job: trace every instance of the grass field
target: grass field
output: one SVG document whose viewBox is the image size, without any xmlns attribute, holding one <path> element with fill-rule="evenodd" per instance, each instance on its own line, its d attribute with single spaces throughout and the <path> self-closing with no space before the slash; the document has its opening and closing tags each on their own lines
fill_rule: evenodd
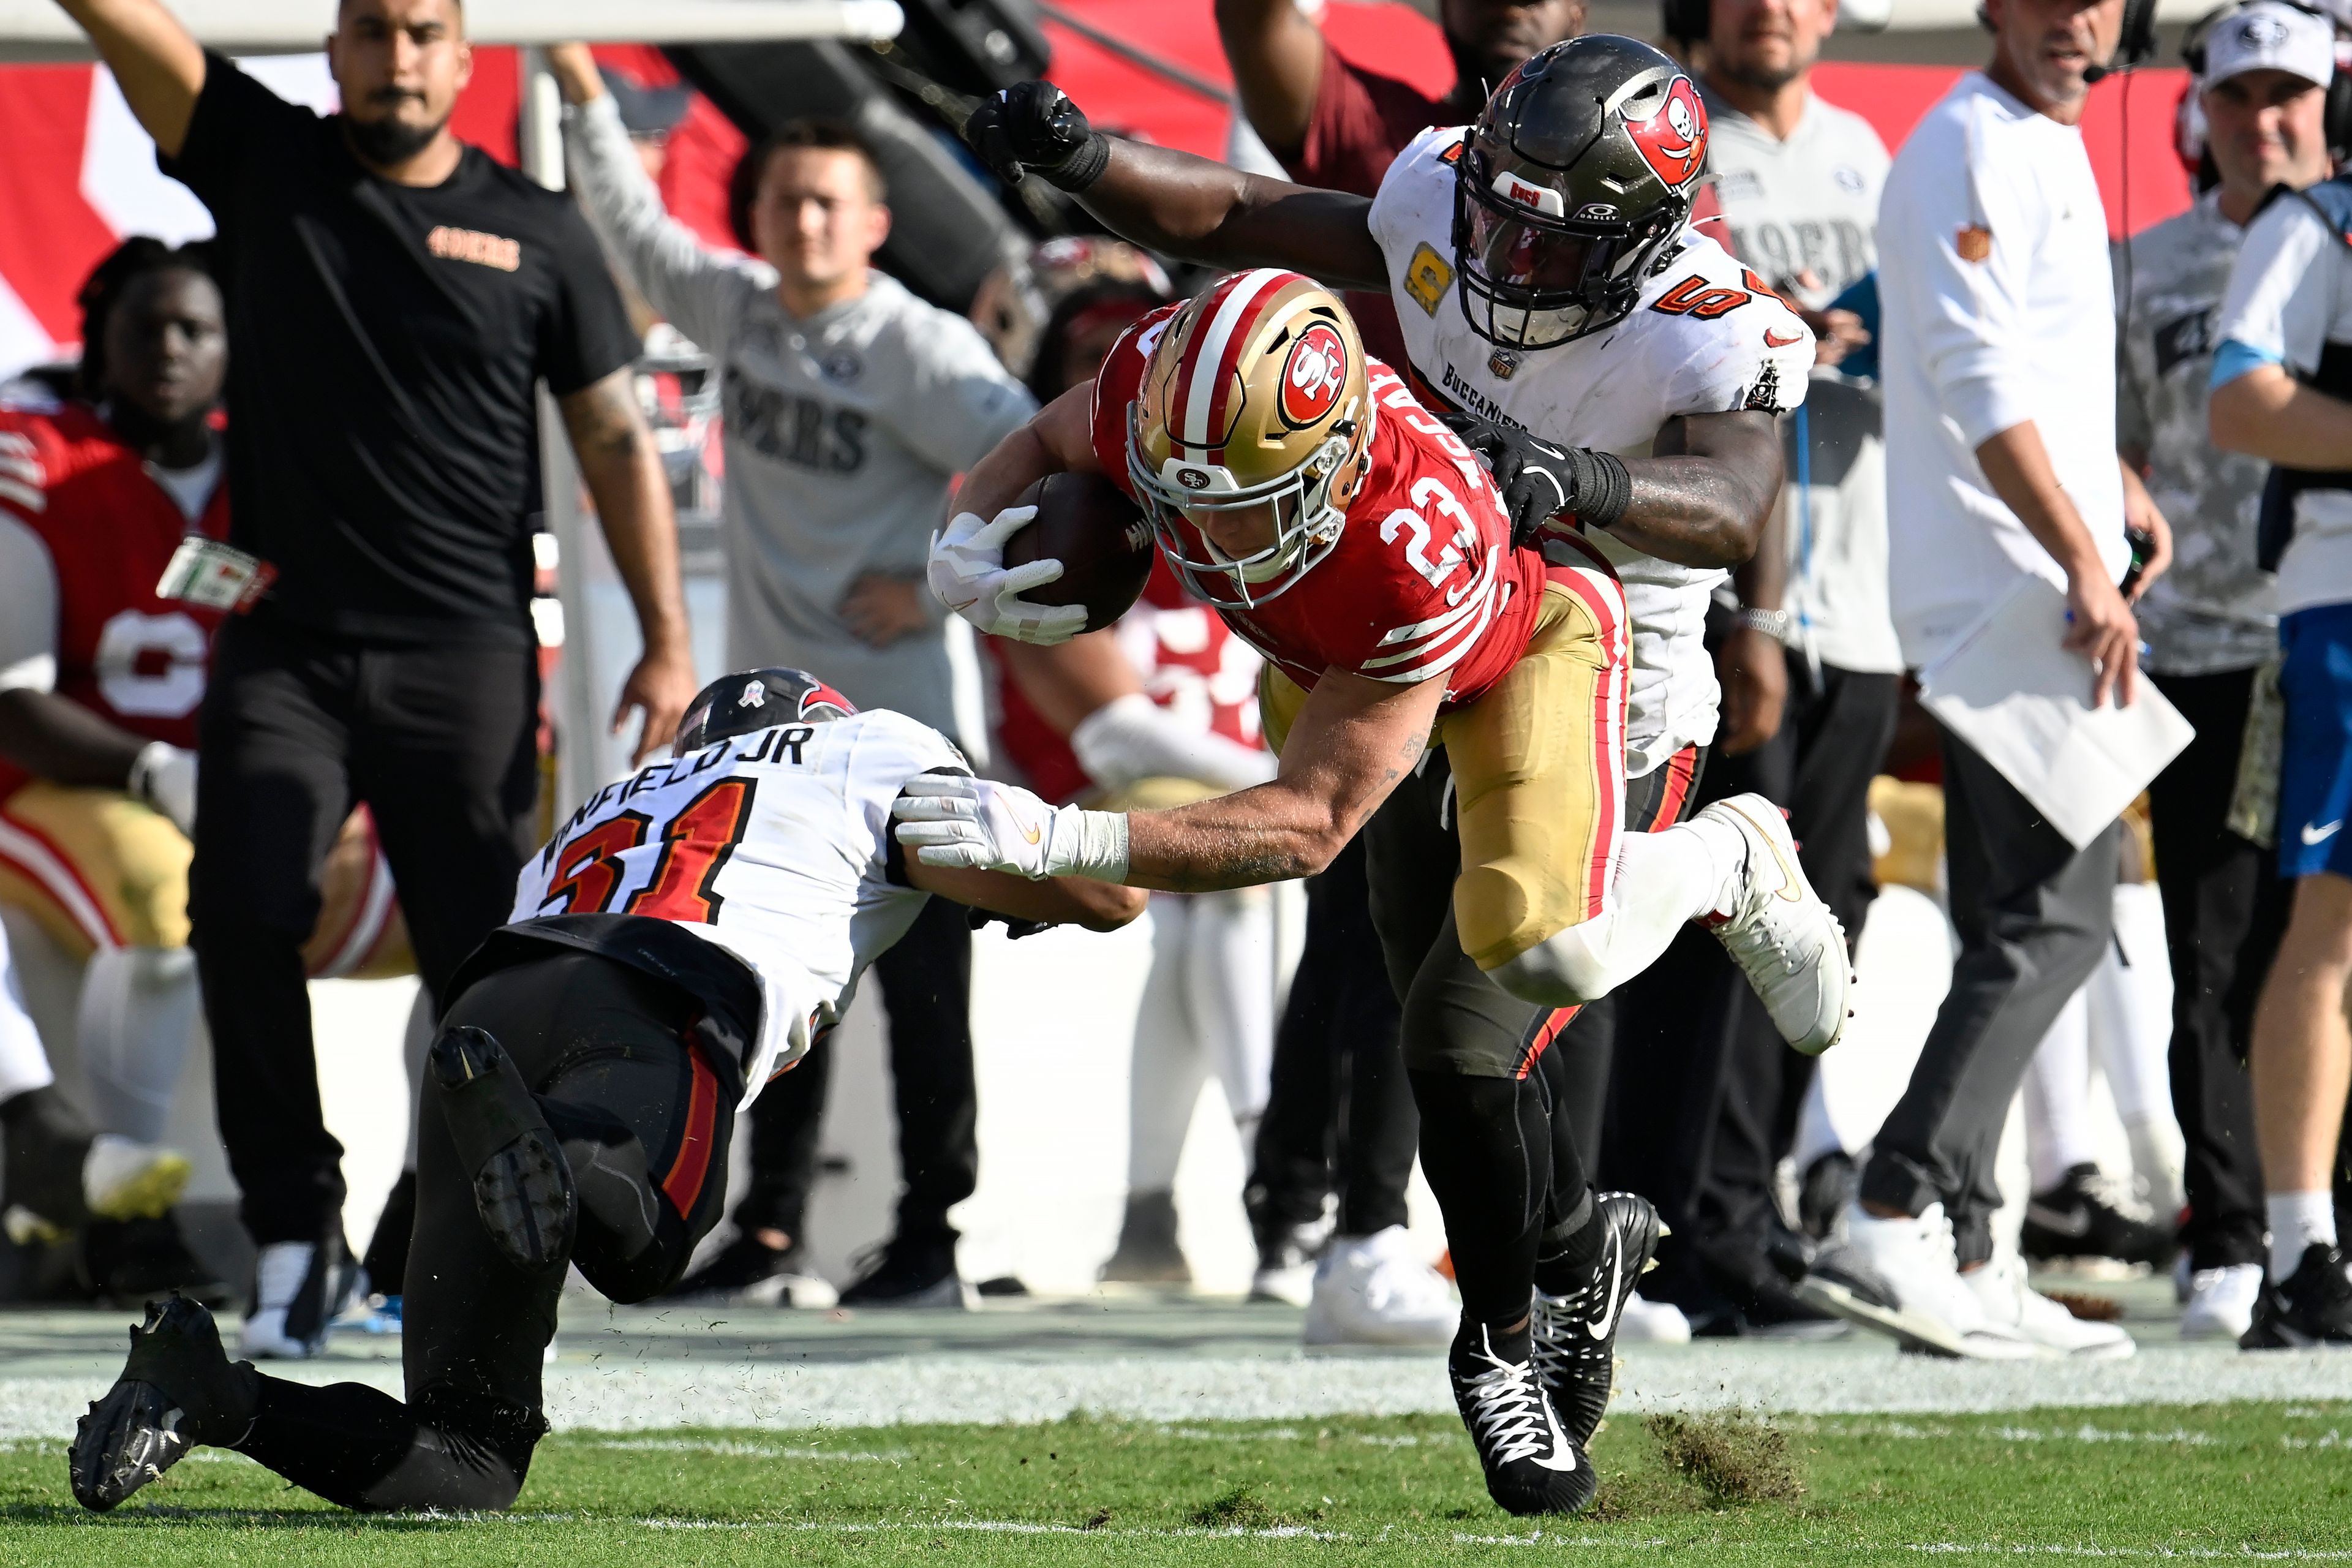
<svg viewBox="0 0 2352 1568">
<path fill-rule="evenodd" d="M 109 1518 L 84 1515 L 69 1500 L 60 1442 L 0 1443 L 0 1563 L 44 1568 L 94 1564 L 686 1564 L 968 1562 L 995 1564 L 1526 1562 L 1531 1555 L 1749 1563 L 1912 1559 L 1933 1554 L 2352 1559 L 2352 1404 L 2235 1404 L 1968 1415 L 1811 1417 L 1769 1422 L 1621 1416 L 1597 1440 L 1602 1497 L 1589 1517 L 1536 1527 L 1491 1508 L 1459 1427 L 1436 1416 L 1173 1426 L 1080 1418 L 1041 1426 L 562 1435 L 542 1444 L 516 1513 L 499 1518 L 356 1517 L 328 1507 L 236 1455 L 204 1450 Z"/>
</svg>

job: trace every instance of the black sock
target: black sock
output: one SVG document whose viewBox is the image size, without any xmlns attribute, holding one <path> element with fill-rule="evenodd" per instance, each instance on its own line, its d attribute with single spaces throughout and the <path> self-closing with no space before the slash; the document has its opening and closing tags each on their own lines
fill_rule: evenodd
<svg viewBox="0 0 2352 1568">
<path fill-rule="evenodd" d="M 53 1084 L 17 1094 L 0 1103 L 0 1129 L 6 1132 L 5 1183 L 5 1202 L 23 1207 L 59 1226 L 76 1226 L 89 1218 L 82 1179 L 84 1163 L 94 1133 L 86 1121 Z"/>
<path fill-rule="evenodd" d="M 530 1451 L 546 1426 L 537 1413 L 482 1401 L 461 1412 L 447 1400 L 407 1405 L 362 1384 L 311 1385 L 262 1376 L 252 1426 L 235 1447 L 288 1479 L 330 1500 L 355 1510 L 503 1510 L 511 1505 L 527 1474 Z"/>
<path fill-rule="evenodd" d="M 1421 1149 L 1423 1169 L 1443 1212 L 1466 1321 L 1508 1324 L 1524 1319 L 1531 1303 L 1537 1243 L 1550 1177 L 1550 1129 L 1537 1086 L 1518 1079 L 1468 1077 L 1444 1070 L 1413 1070 L 1410 1075 L 1421 1115 Z"/>
<path fill-rule="evenodd" d="M 1536 1288 L 1549 1295 L 1561 1294 L 1584 1280 L 1599 1258 L 1604 1237 L 1593 1193 L 1587 1187 L 1566 1219 L 1547 1226 L 1538 1237 L 1535 1275 Z"/>
</svg>

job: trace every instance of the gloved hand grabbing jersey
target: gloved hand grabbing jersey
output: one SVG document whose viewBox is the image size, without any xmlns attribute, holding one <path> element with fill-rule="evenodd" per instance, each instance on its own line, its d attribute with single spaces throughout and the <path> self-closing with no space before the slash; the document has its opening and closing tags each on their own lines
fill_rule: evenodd
<svg viewBox="0 0 2352 1568">
<path fill-rule="evenodd" d="M 936 597 L 982 632 L 1044 647 L 1064 642 L 1084 629 L 1088 612 L 1083 605 L 1045 606 L 1019 596 L 1029 590 L 1058 580 L 1065 571 L 1060 562 L 1044 558 L 1007 571 L 1003 564 L 1003 547 L 1007 538 L 1035 518 L 1035 507 L 1013 507 L 987 521 L 970 511 L 957 514 L 943 531 L 933 533 L 927 568 L 928 582 Z"/>
<path fill-rule="evenodd" d="M 1521 430 L 1505 427 L 1468 414 L 1450 414 L 1444 419 L 1471 449 L 1486 459 L 1510 520 L 1514 547 L 1533 548 L 1544 525 L 1558 516 L 1582 528 L 1605 528 L 1621 517 L 1631 499 L 1631 479 L 1622 461 L 1612 454 L 1581 447 L 1562 447 Z"/>
<path fill-rule="evenodd" d="M 908 781 L 893 805 L 898 842 L 914 850 L 924 864 L 948 868 L 994 870 L 1035 879 L 1057 876 L 1082 876 L 1110 882 L 1123 881 L 1128 869 L 1128 820 L 1124 814 L 1087 811 L 1073 806 L 1052 807 L 1032 792 L 1010 784 L 959 774 L 924 773 Z"/>
<path fill-rule="evenodd" d="M 1068 97 L 1050 82 L 1032 80 L 1019 83 L 982 102 L 966 121 L 961 135 L 977 156 L 1009 184 L 1018 184 L 1032 171 L 1064 191 L 1081 192 L 1098 179 L 1108 163 L 1108 139 L 1092 130 L 1087 117 Z"/>
</svg>

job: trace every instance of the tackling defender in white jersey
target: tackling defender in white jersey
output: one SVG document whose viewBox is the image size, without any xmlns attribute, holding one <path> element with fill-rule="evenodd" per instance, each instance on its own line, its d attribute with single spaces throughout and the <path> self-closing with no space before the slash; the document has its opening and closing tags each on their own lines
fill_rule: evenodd
<svg viewBox="0 0 2352 1568">
<path fill-rule="evenodd" d="M 919 774 L 968 773 L 958 750 L 937 731 L 893 711 L 861 712 L 805 671 L 765 669 L 722 679 L 698 696 L 681 725 L 674 757 L 600 791 L 520 874 L 513 922 L 490 935 L 453 979 L 420 1108 L 416 1226 L 404 1304 L 405 1403 L 358 1383 L 320 1386 L 272 1379 L 225 1357 L 210 1314 L 182 1297 L 152 1306 L 119 1381 L 82 1422 L 68 1459 L 74 1495 L 93 1510 L 113 1508 L 200 1443 L 233 1447 L 326 1499 L 360 1510 L 504 1509 L 516 1498 L 541 1435 L 541 1368 L 569 1266 L 617 1302 L 641 1301 L 669 1287 L 719 1214 L 733 1116 L 845 1010 L 861 972 L 897 939 L 934 893 L 1020 921 L 1116 928 L 1143 910 L 1142 893 L 1094 881 L 1039 882 L 992 872 L 940 869 L 902 853 L 888 833 L 893 802 Z"/>
</svg>

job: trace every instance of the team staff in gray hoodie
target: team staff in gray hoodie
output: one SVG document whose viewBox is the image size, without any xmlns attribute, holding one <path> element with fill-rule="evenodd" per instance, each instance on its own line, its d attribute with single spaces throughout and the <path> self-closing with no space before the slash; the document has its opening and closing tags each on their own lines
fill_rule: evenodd
<svg viewBox="0 0 2352 1568">
<path fill-rule="evenodd" d="M 562 91 L 572 178 L 647 302 L 716 361 L 723 390 L 729 668 L 790 666 L 820 669 L 856 705 L 895 709 L 954 737 L 957 731 L 942 609 L 922 583 L 929 537 L 942 519 L 950 479 L 1030 416 L 1034 404 L 968 321 L 923 302 L 868 264 L 889 231 L 882 175 L 872 155 L 845 127 L 796 121 L 755 147 L 748 232 L 758 257 L 711 247 L 666 214 L 586 47 L 568 45 L 549 53 Z M 950 1304 L 962 1297 L 946 1214 L 976 1183 L 972 1072 L 967 1014 L 970 939 L 960 914 L 940 904 L 876 967 L 889 1016 L 905 1179 L 895 1240 L 845 1299 L 869 1303 Z M 742 1289 L 794 1273 L 806 1185 L 790 1173 L 811 1160 L 830 1055 L 821 1048 L 763 1099 L 752 1130 L 759 1180 L 736 1212 Z"/>
</svg>

